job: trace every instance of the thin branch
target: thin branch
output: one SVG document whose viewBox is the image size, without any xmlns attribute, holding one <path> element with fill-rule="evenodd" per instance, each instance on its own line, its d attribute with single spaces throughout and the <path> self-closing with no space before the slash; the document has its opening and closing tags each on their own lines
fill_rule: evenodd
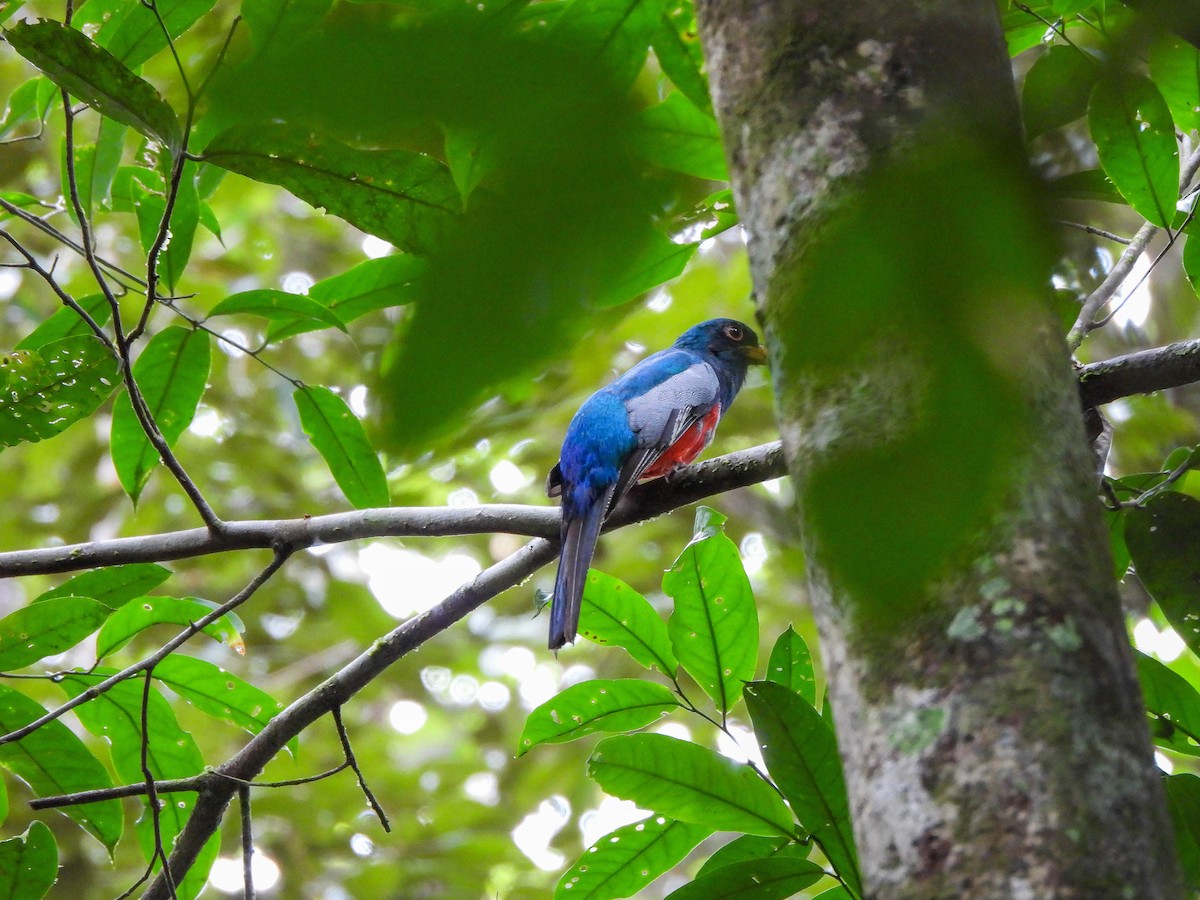
<svg viewBox="0 0 1200 900">
<path fill-rule="evenodd" d="M 1124 245 L 1128 245 L 1132 243 L 1132 239 L 1086 224 L 1063 220 L 1053 220 L 1054 224 L 1079 230 L 1092 235 L 1101 237 Z"/>
<path fill-rule="evenodd" d="M 255 894 L 252 866 L 253 852 L 252 822 L 250 788 L 244 784 L 238 787 L 239 804 L 241 815 L 241 837 L 243 866 L 244 900 L 254 900 Z"/>
<path fill-rule="evenodd" d="M 161 824 L 161 809 L 154 776 L 149 764 L 149 755 L 150 735 L 148 719 L 148 710 L 152 679 L 153 666 L 145 670 L 141 707 L 141 720 L 140 765 L 146 789 L 146 801 L 152 821 L 153 839 L 153 852 L 149 862 L 152 867 L 156 859 L 162 862 L 162 876 L 172 898 L 177 897 L 175 882 L 170 869 L 170 865 L 163 843 Z"/>
<path fill-rule="evenodd" d="M 554 506 L 486 505 L 477 507 L 382 508 L 283 520 L 250 520 L 226 522 L 221 532 L 214 534 L 201 528 L 144 536 L 0 553 L 0 578 L 66 572 L 130 562 L 167 561 L 238 550 L 270 548 L 279 545 L 298 550 L 313 546 L 380 537 L 432 537 L 500 532 L 551 538 L 558 535 L 560 513 Z M 609 523 L 614 526 L 661 513 L 697 500 L 785 474 L 780 446 L 777 441 L 717 458 L 681 470 L 666 483 L 662 479 L 639 486 L 623 500 Z"/>
<path fill-rule="evenodd" d="M 357 762 L 342 718 L 340 706 L 336 706 L 331 711 L 346 761 L 356 776 L 359 786 L 372 809 L 378 817 L 385 832 L 390 833 L 391 829 L 390 823 L 386 814 L 367 784 L 364 776 Z"/>
<path fill-rule="evenodd" d="M 202 617 L 182 631 L 153 654 L 102 681 L 35 720 L 18 729 L 0 736 L 0 746 L 19 740 L 60 717 L 70 710 L 100 696 L 120 683 L 154 667 L 176 649 L 205 627 L 248 600 L 284 563 L 291 554 L 291 549 L 281 548 L 276 550 L 274 558 L 245 588 L 224 604 Z"/>
<path fill-rule="evenodd" d="M 1067 344 L 1071 351 L 1077 350 L 1088 333 L 1098 327 L 1096 320 L 1098 311 L 1116 293 L 1132 271 L 1134 265 L 1158 231 L 1159 227 L 1147 221 L 1137 232 L 1103 281 L 1085 301 L 1075 322 L 1067 336 Z M 1180 193 L 1187 189 L 1200 166 L 1200 146 L 1187 159 L 1181 172 Z"/>
</svg>

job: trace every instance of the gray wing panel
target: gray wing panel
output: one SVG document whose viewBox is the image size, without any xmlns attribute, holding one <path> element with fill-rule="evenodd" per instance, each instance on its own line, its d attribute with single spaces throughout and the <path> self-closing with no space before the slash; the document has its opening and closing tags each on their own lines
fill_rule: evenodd
<svg viewBox="0 0 1200 900">
<path fill-rule="evenodd" d="M 718 397 L 719 384 L 716 374 L 708 364 L 698 363 L 665 380 L 642 395 L 625 401 L 631 429 L 637 434 L 639 448 L 667 449 L 678 436 L 698 419 L 697 410 L 707 410 Z"/>
</svg>

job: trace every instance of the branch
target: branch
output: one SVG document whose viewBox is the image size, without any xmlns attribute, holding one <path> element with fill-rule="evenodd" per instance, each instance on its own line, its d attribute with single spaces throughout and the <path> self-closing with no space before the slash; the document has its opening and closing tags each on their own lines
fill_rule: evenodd
<svg viewBox="0 0 1200 900">
<path fill-rule="evenodd" d="M 501 532 L 548 538 L 558 534 L 560 514 L 557 508 L 499 504 L 468 508 L 432 507 L 372 509 L 282 520 L 250 520 L 226 522 L 218 533 L 202 528 L 60 546 L 0 553 L 0 578 L 68 572 L 124 563 L 175 560 L 237 550 L 287 547 L 291 550 L 376 537 L 430 537 Z M 668 478 L 642 485 L 624 499 L 609 522 L 614 525 L 658 514 L 699 499 L 785 474 L 778 442 L 745 450 L 692 466 Z"/>
<path fill-rule="evenodd" d="M 1081 395 L 1085 408 L 1101 405 L 1123 397 L 1178 387 L 1200 381 L 1200 340 L 1191 340 L 1131 353 L 1083 366 L 1079 372 Z"/>
</svg>

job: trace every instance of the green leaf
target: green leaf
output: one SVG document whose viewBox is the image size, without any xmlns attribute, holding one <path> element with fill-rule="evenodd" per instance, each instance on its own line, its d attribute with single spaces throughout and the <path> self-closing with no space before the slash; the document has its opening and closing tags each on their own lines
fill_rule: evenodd
<svg viewBox="0 0 1200 900">
<path fill-rule="evenodd" d="M 462 210 L 458 192 L 448 169 L 438 161 L 418 153 L 400 150 L 360 150 L 291 126 L 276 124 L 237 125 L 216 137 L 206 148 L 206 161 L 259 181 L 280 185 L 313 206 L 322 207 L 368 233 L 374 234 L 409 252 L 427 255 Z"/>
<path fill-rule="evenodd" d="M 1151 47 L 1149 55 L 1150 75 L 1166 101 L 1176 125 L 1185 132 L 1200 129 L 1200 49 L 1172 34 L 1164 34 Z"/>
<path fill-rule="evenodd" d="M 665 101 L 640 113 L 636 120 L 637 128 L 632 137 L 634 147 L 647 159 L 663 168 L 710 180 L 727 181 L 728 178 L 718 125 L 711 115 L 701 110 L 680 92 L 670 94 Z"/>
<path fill-rule="evenodd" d="M 787 809 L 777 794 L 749 766 L 737 764 L 711 750 L 662 734 L 636 734 L 611 737 L 599 742 L 589 760 L 588 774 L 608 793 L 671 817 L 717 830 L 740 831 L 755 834 L 792 836 L 795 828 Z"/>
<path fill-rule="evenodd" d="M 55 719 L 18 741 L 0 746 L 0 764 L 29 785 L 37 796 L 57 795 L 113 786 L 108 772 L 68 727 Z M 62 808 L 61 812 L 76 822 L 99 840 L 111 852 L 122 834 L 123 814 L 119 800 L 106 800 Z M 0 728 L 5 733 L 16 730 L 43 716 L 46 711 L 42 706 L 15 690 L 0 685 Z"/>
<path fill-rule="evenodd" d="M 712 699 L 724 716 L 741 695 L 743 683 L 753 678 L 758 653 L 758 620 L 753 595 L 736 546 L 724 533 L 717 533 L 691 541 L 664 577 L 663 589 L 676 603 L 668 628 L 674 652 L 681 665 Z"/>
<path fill-rule="evenodd" d="M 821 866 L 804 859 L 783 857 L 740 862 L 720 868 L 669 894 L 670 900 L 785 900 L 824 877 L 826 873 Z"/>
<path fill-rule="evenodd" d="M 783 685 L 796 692 L 811 705 L 815 706 L 816 701 L 815 678 L 811 656 L 805 641 L 789 626 L 776 641 L 769 658 L 766 675 L 767 680 Z"/>
<path fill-rule="evenodd" d="M 647 668 L 657 667 L 664 675 L 674 678 L 678 667 L 670 642 L 666 625 L 645 598 L 622 581 L 594 569 L 589 571 L 581 604 L 579 633 L 596 644 L 621 646 L 639 663 Z"/>
<path fill-rule="evenodd" d="M 119 369 L 118 359 L 99 339 L 89 333 L 52 341 L 36 349 L 14 351 L 0 356 L 0 447 L 26 442 L 35 442 L 55 436 L 76 422 L 88 417 L 105 401 L 117 384 Z"/>
<path fill-rule="evenodd" d="M 58 856 L 55 838 L 50 829 L 41 821 L 33 821 L 22 836 L 0 842 L 0 900 L 38 900 L 47 893 L 58 879 Z"/>
<path fill-rule="evenodd" d="M 89 188 L 94 203 L 98 205 L 108 204 L 112 182 L 120 165 L 123 153 L 127 127 L 107 117 L 101 117 L 100 122 Z"/>
<path fill-rule="evenodd" d="M 55 21 L 41 20 L 34 22 L 19 22 L 4 34 L 12 47 L 59 86 L 105 116 L 132 127 L 145 136 L 160 141 L 174 152 L 181 146 L 182 130 L 175 113 L 151 85 L 136 75 L 112 53 L 98 46 L 81 32 Z"/>
<path fill-rule="evenodd" d="M 146 766 L 156 780 L 191 777 L 204 769 L 204 761 L 192 735 L 181 728 L 166 699 L 153 686 L 147 693 L 140 678 L 122 682 L 76 709 L 79 720 L 89 732 L 110 742 L 113 766 L 119 778 L 128 784 L 146 780 L 142 770 L 143 749 Z M 196 799 L 195 793 L 171 794 L 168 801 L 161 804 L 159 818 L 163 846 L 169 850 L 189 818 Z M 203 888 L 219 847 L 219 833 L 215 833 L 201 850 L 195 863 L 177 887 L 179 900 L 192 900 Z M 94 673 L 68 675 L 59 683 L 68 697 L 74 698 L 102 679 L 116 672 L 111 669 L 97 669 Z M 139 842 L 146 860 L 152 859 L 154 849 L 153 818 L 146 808 L 137 824 Z M 143 741 L 142 724 L 144 715 L 149 740 Z"/>
<path fill-rule="evenodd" d="M 742 835 L 715 851 L 696 874 L 696 880 L 722 867 L 746 861 L 771 858 L 781 855 L 803 859 L 807 858 L 811 848 L 794 841 L 777 836 L 767 837 L 756 835 Z"/>
<path fill-rule="evenodd" d="M 54 91 L 45 89 L 46 84 L 54 88 L 54 84 L 40 75 L 26 81 L 13 91 L 8 99 L 3 116 L 0 120 L 0 139 L 8 138 L 19 126 L 27 122 L 35 121 L 41 124 L 49 107 Z"/>
<path fill-rule="evenodd" d="M 1157 743 L 1174 751 L 1200 757 L 1200 695 L 1188 680 L 1159 661 L 1135 650 L 1137 669 L 1147 713 L 1155 719 L 1150 728 Z"/>
<path fill-rule="evenodd" d="M 0 620 L 0 670 L 11 670 L 25 667 L 45 657 L 57 654 L 74 646 L 99 628 L 113 611 L 109 608 L 93 599 L 80 596 L 54 598 L 19 609 Z"/>
<path fill-rule="evenodd" d="M 644 64 L 651 35 L 665 8 L 665 0 L 573 0 L 562 13 L 555 24 L 552 39 L 581 59 L 600 64 L 618 88 L 631 85 Z"/>
<path fill-rule="evenodd" d="M 335 480 L 349 501 L 358 509 L 387 506 L 390 502 L 390 495 L 383 467 L 361 423 L 343 400 L 325 387 L 302 387 L 293 393 L 302 426 L 313 445 L 325 460 Z"/>
<path fill-rule="evenodd" d="M 1121 194 L 1142 217 L 1158 226 L 1169 226 L 1174 218 L 1180 177 L 1178 151 L 1170 110 L 1152 81 L 1139 76 L 1106 76 L 1097 82 L 1091 94 L 1088 113 L 1090 131 L 1105 172 Z"/>
<path fill-rule="evenodd" d="M 1129 508 L 1126 513 L 1125 539 L 1138 577 L 1159 606 L 1168 622 L 1194 653 L 1200 654 L 1200 561 L 1195 549 L 1200 543 L 1200 501 L 1179 493 L 1169 492 L 1159 495 L 1146 506 Z"/>
<path fill-rule="evenodd" d="M 708 828 L 671 819 L 657 814 L 647 819 L 621 827 L 597 840 L 584 854 L 579 861 L 561 876 L 554 894 L 555 899 L 603 900 L 633 896 L 683 859 L 687 853 L 712 832 Z"/>
<path fill-rule="evenodd" d="M 1200 889 L 1200 778 L 1190 772 L 1165 777 L 1164 783 L 1170 815 L 1174 825 L 1178 855 L 1188 888 L 1194 891 Z"/>
<path fill-rule="evenodd" d="M 73 309 L 64 306 L 60 308 L 38 326 L 16 346 L 17 350 L 38 349 L 50 343 L 67 338 L 93 334 L 91 328 Z M 111 307 L 104 294 L 92 294 L 77 299 L 78 305 L 92 317 L 97 324 L 103 326 L 111 316 Z"/>
<path fill-rule="evenodd" d="M 248 29 L 251 42 L 255 50 L 260 53 L 274 42 L 281 40 L 290 40 L 319 22 L 330 9 L 333 0 L 244 0 L 241 6 L 241 15 Z"/>
<path fill-rule="evenodd" d="M 1124 205 L 1124 200 L 1102 170 L 1096 169 L 1089 169 L 1068 174 L 1052 180 L 1047 186 L 1053 196 L 1065 199 L 1091 200 Z"/>
<path fill-rule="evenodd" d="M 660 66 L 672 83 L 697 107 L 706 111 L 711 110 L 711 101 L 707 76 L 703 73 L 704 61 L 693 4 L 671 4 L 660 17 L 652 35 L 652 45 Z"/>
<path fill-rule="evenodd" d="M 151 414 L 168 445 L 173 446 L 192 420 L 207 383 L 211 365 L 209 336 L 203 332 L 179 326 L 170 326 L 152 338 L 133 366 L 133 374 Z M 114 406 L 110 450 L 120 481 L 130 498 L 136 503 L 152 472 L 160 463 L 159 455 L 143 431 L 127 395 L 121 395 Z"/>
<path fill-rule="evenodd" d="M 97 569 L 81 574 L 38 596 L 33 602 L 38 603 L 58 597 L 73 596 L 91 598 L 113 609 L 122 606 L 134 598 L 142 596 L 168 579 L 172 573 L 164 567 L 154 563 L 135 563 Z"/>
<path fill-rule="evenodd" d="M 170 238 L 159 251 L 158 270 L 169 290 L 174 291 L 187 265 L 199 220 L 199 202 L 195 185 L 196 163 L 189 162 L 184 165 L 168 229 Z M 146 188 L 138 180 L 131 180 L 130 187 L 132 205 L 138 221 L 140 241 L 144 252 L 148 254 L 156 243 L 163 218 L 166 213 L 166 197 L 162 193 Z"/>
<path fill-rule="evenodd" d="M 154 596 L 140 598 L 122 606 L 109 617 L 97 636 L 97 659 L 101 659 L 118 649 L 143 630 L 158 624 L 190 625 L 213 611 L 214 605 L 197 598 L 180 598 Z M 230 615 L 224 615 L 205 627 L 202 632 L 229 646 L 239 654 L 244 654 L 245 648 L 237 621 Z"/>
<path fill-rule="evenodd" d="M 531 712 L 527 719 L 519 743 L 518 756 L 539 744 L 567 742 L 599 731 L 632 731 L 653 723 L 680 704 L 669 689 L 659 684 L 633 679 L 591 680 L 569 687 Z"/>
<path fill-rule="evenodd" d="M 499 166 L 497 139 L 493 133 L 484 130 L 452 127 L 446 126 L 445 131 L 445 156 L 462 201 L 463 209 L 467 208 L 469 197 L 482 180 Z"/>
<path fill-rule="evenodd" d="M 158 17 L 160 15 L 173 40 L 179 37 L 214 6 L 215 0 L 155 0 L 158 16 L 142 2 L 122 4 L 122 14 L 101 32 L 100 40 L 111 53 L 131 68 L 138 66 L 168 46 Z"/>
<path fill-rule="evenodd" d="M 802 828 L 814 837 L 847 887 L 860 897 L 862 890 L 841 763 L 833 731 L 812 706 L 787 687 L 767 681 L 746 685 L 745 697 L 767 768 L 788 801 Z"/>
<path fill-rule="evenodd" d="M 253 314 L 272 321 L 293 322 L 298 319 L 308 319 L 347 332 L 345 325 L 335 312 L 310 297 L 272 289 L 258 289 L 233 294 L 220 302 L 209 312 L 209 317 L 237 314 Z"/>
<path fill-rule="evenodd" d="M 698 247 L 698 243 L 677 243 L 655 229 L 647 228 L 636 252 L 629 257 L 620 277 L 616 279 L 591 301 L 600 308 L 618 305 L 629 301 L 678 276 L 684 269 Z"/>
<path fill-rule="evenodd" d="M 1182 264 L 1185 275 L 1193 290 L 1200 296 L 1200 226 L 1195 226 L 1194 221 L 1185 228 L 1186 238 L 1182 253 Z"/>
<path fill-rule="evenodd" d="M 285 707 L 264 691 L 246 682 L 237 676 L 205 660 L 174 653 L 154 666 L 153 677 L 161 681 L 202 712 L 255 734 L 259 733 L 273 717 Z M 298 738 L 294 738 L 287 746 L 294 757 L 298 747 Z"/>
<path fill-rule="evenodd" d="M 1089 98 L 1093 87 L 1099 76 L 1099 63 L 1083 51 L 1072 45 L 1054 45 L 1040 56 L 1026 75 L 1022 92 L 1022 111 L 1026 135 L 1029 139 L 1079 119 L 1087 113 Z"/>
</svg>

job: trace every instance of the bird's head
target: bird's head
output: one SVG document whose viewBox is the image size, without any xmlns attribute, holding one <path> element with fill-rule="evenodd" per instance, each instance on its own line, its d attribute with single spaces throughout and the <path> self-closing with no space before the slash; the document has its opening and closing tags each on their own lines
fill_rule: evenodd
<svg viewBox="0 0 1200 900">
<path fill-rule="evenodd" d="M 761 364 L 767 361 L 767 351 L 759 342 L 756 332 L 744 323 L 728 318 L 717 318 L 695 325 L 677 339 L 674 346 L 701 352 L 706 352 L 727 360 L 737 359 L 746 364 Z"/>
</svg>

